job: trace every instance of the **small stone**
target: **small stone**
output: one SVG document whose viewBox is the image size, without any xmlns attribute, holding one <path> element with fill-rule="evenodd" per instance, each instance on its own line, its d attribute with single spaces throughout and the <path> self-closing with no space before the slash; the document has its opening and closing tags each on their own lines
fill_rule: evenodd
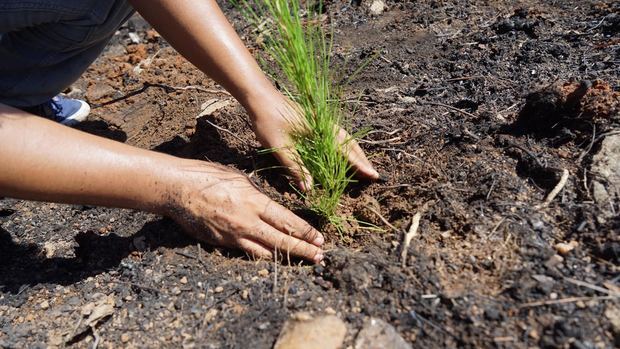
<svg viewBox="0 0 620 349">
<path fill-rule="evenodd" d="M 310 317 L 306 320 L 299 320 L 307 317 L 296 314 L 285 323 L 276 343 L 273 349 L 312 349 L 316 348 L 327 349 L 336 349 L 342 346 L 347 330 L 345 323 L 337 317 L 333 315 L 329 315 L 318 317 Z"/>
<path fill-rule="evenodd" d="M 173 295 L 179 295 L 181 293 L 181 289 L 178 287 L 173 287 L 172 290 L 171 289 Z"/>
<path fill-rule="evenodd" d="M 536 329 L 532 329 L 529 333 L 529 337 L 535 340 L 538 340 L 540 337 L 538 331 Z"/>
<path fill-rule="evenodd" d="M 49 307 L 50 306 L 48 301 L 46 300 L 45 300 L 40 303 L 40 308 L 44 310 L 48 309 Z"/>
<path fill-rule="evenodd" d="M 385 11 L 386 6 L 384 1 L 382 0 L 373 0 L 369 7 L 369 12 L 373 15 L 377 16 L 381 14 Z"/>
<path fill-rule="evenodd" d="M 214 290 L 215 293 L 220 293 L 224 291 L 224 288 L 221 286 L 217 286 Z"/>
<path fill-rule="evenodd" d="M 555 267 L 561 264 L 564 260 L 565 259 L 561 256 L 557 254 L 556 254 L 552 256 L 545 262 L 545 266 L 549 267 L 550 268 Z"/>
<path fill-rule="evenodd" d="M 269 275 L 269 271 L 266 269 L 262 269 L 258 271 L 258 275 L 264 277 L 268 276 Z"/>
<path fill-rule="evenodd" d="M 129 342 L 130 338 L 130 335 L 126 333 L 122 333 L 124 334 L 121 334 L 120 338 L 122 343 L 126 343 Z"/>
<path fill-rule="evenodd" d="M 128 36 L 130 40 L 133 44 L 139 44 L 141 41 L 139 35 L 135 32 L 130 32 L 129 31 Z"/>
<path fill-rule="evenodd" d="M 354 349 L 380 349 L 384 348 L 401 349 L 412 349 L 411 345 L 403 339 L 393 326 L 382 320 L 376 318 L 372 318 L 367 321 L 362 329 L 358 334 L 355 342 Z"/>
<path fill-rule="evenodd" d="M 328 307 L 324 309 L 325 313 L 331 315 L 335 315 L 336 313 L 336 312 L 332 307 Z"/>
<path fill-rule="evenodd" d="M 557 243 L 554 247 L 555 249 L 559 254 L 564 256 L 567 255 L 574 249 L 578 246 L 578 242 L 574 241 L 570 241 L 569 243 Z"/>
<path fill-rule="evenodd" d="M 183 276 L 180 280 L 180 283 L 183 284 L 187 284 L 188 282 L 188 281 L 187 277 Z"/>
<path fill-rule="evenodd" d="M 249 295 L 249 291 L 246 289 L 244 289 L 241 294 L 242 299 L 246 300 L 247 298 L 248 300 Z"/>
</svg>

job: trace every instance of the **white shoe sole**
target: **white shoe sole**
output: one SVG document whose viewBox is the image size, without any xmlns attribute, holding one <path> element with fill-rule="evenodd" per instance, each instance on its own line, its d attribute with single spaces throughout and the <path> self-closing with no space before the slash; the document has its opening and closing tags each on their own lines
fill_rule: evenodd
<svg viewBox="0 0 620 349">
<path fill-rule="evenodd" d="M 89 105 L 85 102 L 81 100 L 79 100 L 79 101 L 81 105 L 77 112 L 72 115 L 71 117 L 66 119 L 61 122 L 61 124 L 69 126 L 78 124 L 86 119 L 90 113 L 91 109 Z"/>
</svg>

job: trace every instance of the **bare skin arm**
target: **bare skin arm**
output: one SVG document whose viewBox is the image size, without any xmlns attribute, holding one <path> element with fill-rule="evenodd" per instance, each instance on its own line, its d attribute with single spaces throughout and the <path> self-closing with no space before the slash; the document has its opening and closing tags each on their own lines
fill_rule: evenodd
<svg viewBox="0 0 620 349">
<path fill-rule="evenodd" d="M 270 257 L 275 248 L 315 262 L 321 261 L 323 237 L 305 222 L 258 191 L 244 175 L 220 165 L 196 160 L 188 160 L 137 148 L 84 133 L 0 104 L 0 195 L 24 199 L 79 204 L 87 204 L 138 209 L 169 216 L 175 219 L 193 236 L 216 245 L 240 248 L 257 257 Z"/>
<path fill-rule="evenodd" d="M 299 169 L 299 162 L 289 146 L 290 141 L 288 135 L 292 128 L 290 120 L 299 117 L 285 96 L 275 89 L 246 48 L 229 23 L 214 0 L 187 1 L 171 0 L 130 0 L 135 9 L 146 19 L 185 57 L 229 91 L 248 111 L 258 140 L 267 148 L 278 149 L 276 156 L 281 163 L 289 169 L 300 189 L 307 189 L 311 181 L 305 169 Z M 350 162 L 360 177 L 375 179 L 379 177 L 357 143 L 348 142 Z M 340 136 L 343 141 L 348 138 L 347 133 L 340 129 Z M 301 171 L 306 172 L 304 177 Z"/>
</svg>

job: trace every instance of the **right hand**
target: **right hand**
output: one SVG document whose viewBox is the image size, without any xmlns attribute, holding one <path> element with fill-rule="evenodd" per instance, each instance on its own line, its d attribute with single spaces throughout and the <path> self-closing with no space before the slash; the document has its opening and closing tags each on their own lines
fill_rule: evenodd
<svg viewBox="0 0 620 349">
<path fill-rule="evenodd" d="M 184 227 L 188 233 L 196 238 L 218 246 L 237 248 L 244 250 L 250 257 L 261 258 L 271 258 L 276 251 L 305 259 L 317 263 L 323 259 L 323 252 L 320 247 L 324 241 L 323 236 L 305 221 L 263 194 L 254 186 L 247 176 L 222 165 L 199 161 L 183 160 L 182 166 L 176 167 L 177 173 L 175 183 L 169 191 L 174 198 L 165 212 Z"/>
</svg>

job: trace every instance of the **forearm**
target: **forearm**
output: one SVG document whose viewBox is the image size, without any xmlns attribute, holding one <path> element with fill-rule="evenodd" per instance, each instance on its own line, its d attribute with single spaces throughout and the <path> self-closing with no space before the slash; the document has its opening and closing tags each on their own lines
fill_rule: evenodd
<svg viewBox="0 0 620 349">
<path fill-rule="evenodd" d="M 257 99 L 262 95 L 273 94 L 274 88 L 244 45 L 214 0 L 181 1 L 175 0 L 129 0 L 141 15 L 146 19 L 185 57 L 225 88 L 247 108 L 251 108 L 252 101 Z"/>
<path fill-rule="evenodd" d="M 23 199 L 78 204 L 87 204 L 139 209 L 161 213 L 167 199 L 164 182 L 170 180 L 171 174 L 167 172 L 176 158 L 169 156 L 137 148 L 81 132 L 0 104 L 0 195 Z"/>
</svg>

